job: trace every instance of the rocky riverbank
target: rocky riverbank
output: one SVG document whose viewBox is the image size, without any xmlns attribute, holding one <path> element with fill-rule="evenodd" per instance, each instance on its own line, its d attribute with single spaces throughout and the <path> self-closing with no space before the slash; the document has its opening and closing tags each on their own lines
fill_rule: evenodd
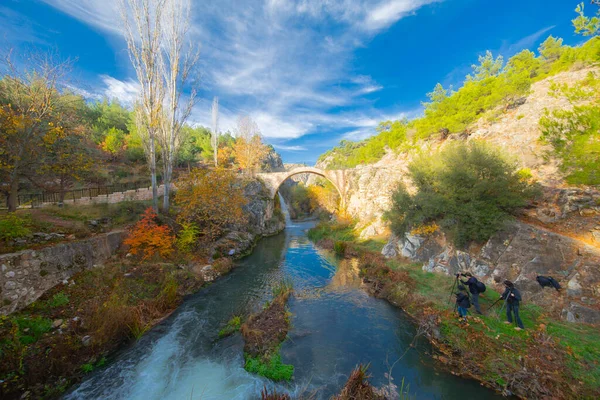
<svg viewBox="0 0 600 400">
<path fill-rule="evenodd" d="M 596 343 L 600 340 L 597 327 L 561 321 L 553 312 L 527 301 L 522 306 L 521 312 L 526 329 L 520 332 L 503 323 L 504 316 L 489 308 L 500 295 L 490 286 L 480 301 L 486 315 L 480 316 L 468 316 L 468 324 L 461 324 L 453 311 L 453 304 L 450 291 L 454 277 L 423 270 L 423 262 L 413 262 L 399 255 L 387 259 L 377 251 L 373 251 L 374 242 L 360 240 L 353 226 L 316 227 L 318 234 L 309 235 L 321 246 L 333 251 L 336 242 L 345 244 L 336 246 L 338 254 L 356 263 L 365 288 L 372 294 L 385 299 L 404 310 L 413 317 L 421 333 L 427 337 L 434 347 L 436 358 L 455 374 L 478 380 L 484 385 L 507 395 L 513 395 L 523 398 L 542 398 L 551 397 L 571 399 L 596 398 L 600 395 L 600 351 Z"/>
</svg>

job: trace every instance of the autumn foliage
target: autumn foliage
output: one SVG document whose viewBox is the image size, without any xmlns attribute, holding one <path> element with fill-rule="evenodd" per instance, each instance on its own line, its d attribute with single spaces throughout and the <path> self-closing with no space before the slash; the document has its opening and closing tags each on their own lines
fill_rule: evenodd
<svg viewBox="0 0 600 400">
<path fill-rule="evenodd" d="M 198 241 L 210 241 L 222 235 L 229 226 L 246 223 L 246 216 L 243 209 L 247 202 L 242 185 L 234 172 L 222 169 L 210 170 L 197 168 L 193 170 L 187 175 L 179 179 L 176 185 L 178 189 L 175 195 L 175 202 L 179 209 L 178 220 L 179 224 L 192 223 L 198 228 Z"/>
<path fill-rule="evenodd" d="M 167 226 L 162 226 L 157 223 L 157 215 L 150 206 L 144 213 L 142 219 L 133 226 L 128 237 L 124 242 L 126 245 L 130 246 L 130 252 L 135 255 L 140 255 L 143 260 L 150 259 L 158 255 L 163 258 L 169 257 L 174 252 L 175 237 L 171 229 Z"/>
</svg>

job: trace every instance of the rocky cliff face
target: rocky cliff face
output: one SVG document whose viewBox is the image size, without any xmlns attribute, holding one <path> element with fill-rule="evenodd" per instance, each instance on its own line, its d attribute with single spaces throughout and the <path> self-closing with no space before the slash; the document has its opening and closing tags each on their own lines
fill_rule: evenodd
<svg viewBox="0 0 600 400">
<path fill-rule="evenodd" d="M 515 222 L 489 239 L 487 243 L 479 249 L 474 247 L 461 251 L 450 244 L 445 236 L 439 232 L 427 237 L 409 235 L 401 240 L 393 236 L 381 252 L 387 257 L 403 257 L 412 262 L 422 262 L 424 271 L 441 273 L 452 275 L 462 271 L 471 271 L 478 279 L 501 292 L 504 279 L 512 280 L 522 293 L 525 301 L 535 303 L 571 322 L 600 323 L 600 302 L 596 299 L 600 294 L 600 249 L 571 238 L 537 227 L 519 222 Z M 560 292 L 547 288 L 543 289 L 535 280 L 538 275 L 551 276 L 558 280 L 563 288 Z"/>
<path fill-rule="evenodd" d="M 547 157 L 548 148 L 539 141 L 540 133 L 538 123 L 545 110 L 566 109 L 571 107 L 565 98 L 550 96 L 549 91 L 552 83 L 566 83 L 571 85 L 585 78 L 591 69 L 583 69 L 576 71 L 565 72 L 534 84 L 530 95 L 510 108 L 496 110 L 496 116 L 492 119 L 481 119 L 468 130 L 459 134 L 453 134 L 444 139 L 434 138 L 417 143 L 416 148 L 410 152 L 395 153 L 390 151 L 380 160 L 374 164 L 362 165 L 347 171 L 350 180 L 347 195 L 347 211 L 360 221 L 361 237 L 367 237 L 380 235 L 386 232 L 385 224 L 381 220 L 382 213 L 390 206 L 390 195 L 399 181 L 403 181 L 409 188 L 411 184 L 407 177 L 407 167 L 418 152 L 432 152 L 452 141 L 482 140 L 496 145 L 515 158 L 523 168 L 529 168 L 536 179 L 544 186 L 550 188 L 564 188 L 563 174 L 558 170 L 558 161 Z M 324 160 L 316 167 L 327 169 L 327 160 Z"/>
</svg>

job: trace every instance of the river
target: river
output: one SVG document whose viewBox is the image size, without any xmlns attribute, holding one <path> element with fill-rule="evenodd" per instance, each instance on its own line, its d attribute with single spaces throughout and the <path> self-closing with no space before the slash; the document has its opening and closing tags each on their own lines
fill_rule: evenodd
<svg viewBox="0 0 600 400">
<path fill-rule="evenodd" d="M 228 275 L 191 296 L 168 318 L 120 354 L 105 368 L 94 372 L 82 383 L 64 397 L 69 400 L 76 399 L 179 400 L 258 399 L 264 386 L 287 392 L 295 398 L 312 395 L 317 399 L 327 399 L 340 390 L 352 369 L 359 363 L 370 364 L 371 382 L 376 386 L 387 384 L 386 374 L 393 363 L 405 353 L 392 370 L 393 381 L 399 385 L 403 379 L 413 397 L 419 399 L 490 399 L 498 396 L 474 382 L 458 378 L 435 367 L 426 343 L 419 343 L 416 348 L 407 350 L 415 335 L 415 328 L 402 312 L 384 301 L 368 296 L 359 286 L 359 280 L 349 263 L 341 263 L 316 249 L 306 236 L 311 222 L 293 223 L 288 222 L 286 231 L 276 236 L 261 240 L 251 255 L 239 261 L 237 267 Z M 239 333 L 219 341 L 218 332 L 234 314 L 247 314 L 257 311 L 270 296 L 272 286 L 282 279 L 293 281 L 295 295 L 289 300 L 289 308 L 293 315 L 289 337 L 282 346 L 282 360 L 295 366 L 294 380 L 287 384 L 276 384 L 243 370 L 243 341 Z"/>
</svg>

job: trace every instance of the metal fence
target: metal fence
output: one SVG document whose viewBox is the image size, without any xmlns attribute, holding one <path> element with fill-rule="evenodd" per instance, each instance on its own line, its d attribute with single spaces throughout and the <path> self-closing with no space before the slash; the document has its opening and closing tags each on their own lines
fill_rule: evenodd
<svg viewBox="0 0 600 400">
<path fill-rule="evenodd" d="M 151 185 L 150 181 L 142 181 L 123 184 L 119 184 L 106 186 L 77 189 L 62 192 L 63 196 L 63 200 L 76 202 L 79 199 L 86 198 L 90 198 L 102 196 L 108 196 L 113 193 L 124 192 L 130 190 L 150 189 Z M 18 195 L 17 204 L 18 207 L 29 207 L 33 208 L 41 206 L 44 203 L 59 203 L 61 200 L 61 192 L 40 192 L 36 193 L 24 193 Z M 0 195 L 0 208 L 7 208 L 7 204 L 8 198 L 4 195 Z"/>
</svg>

